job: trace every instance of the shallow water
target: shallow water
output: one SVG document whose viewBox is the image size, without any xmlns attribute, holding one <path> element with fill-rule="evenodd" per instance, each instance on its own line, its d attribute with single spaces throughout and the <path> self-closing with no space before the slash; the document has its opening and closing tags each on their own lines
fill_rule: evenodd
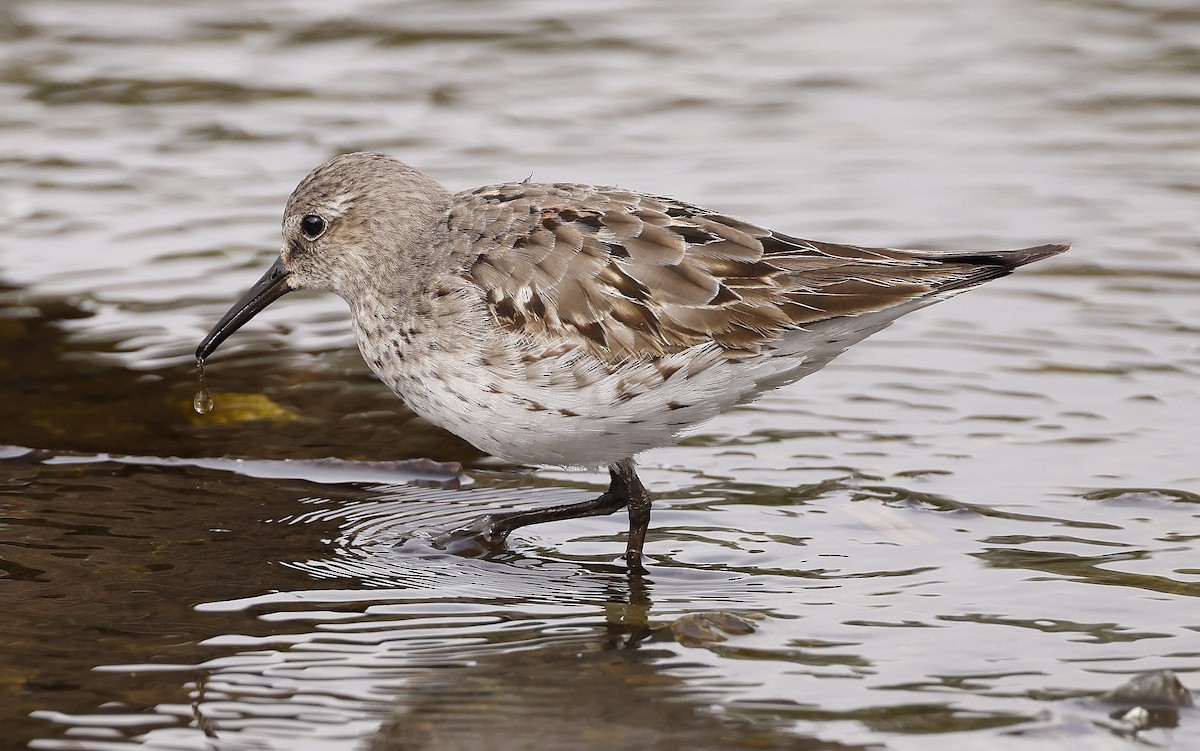
<svg viewBox="0 0 1200 751">
<path fill-rule="evenodd" d="M 0 746 L 53 749 L 914 748 L 1200 747 L 1199 710 L 1182 710 L 1175 726 L 1136 730 L 1095 698 L 1137 673 L 1166 668 L 1200 689 L 1200 184 L 1200 12 L 1189 2 L 785 3 L 588 3 L 413 3 L 209 3 L 8 1 L 0 10 L 0 446 L 0 634 Z M 390 151 L 456 188 L 521 178 L 608 183 L 677 196 L 805 237 L 891 246 L 1008 247 L 1071 239 L 1071 253 L 904 319 L 811 377 L 707 424 L 678 446 L 642 456 L 642 477 L 658 498 L 647 546 L 649 577 L 629 579 L 620 565 L 624 519 L 584 519 L 521 530 L 504 550 L 446 552 L 429 541 L 487 510 L 587 499 L 604 485 L 599 475 L 501 466 L 407 414 L 358 361 L 342 302 L 328 296 L 290 295 L 225 344 L 207 368 L 216 411 L 192 413 L 194 345 L 271 260 L 285 196 L 308 169 L 334 153 L 359 147 Z M 741 614 L 756 630 L 703 644 L 673 638 L 673 620 L 707 610 Z M 329 464 L 324 457 L 372 463 L 426 458 L 455 465 Z"/>
</svg>

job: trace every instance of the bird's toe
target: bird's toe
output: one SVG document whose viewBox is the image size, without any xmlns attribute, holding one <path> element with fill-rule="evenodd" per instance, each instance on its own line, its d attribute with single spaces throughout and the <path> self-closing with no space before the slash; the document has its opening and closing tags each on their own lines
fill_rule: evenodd
<svg viewBox="0 0 1200 751">
<path fill-rule="evenodd" d="M 440 534 L 433 541 L 436 546 L 455 552 L 460 552 L 464 549 L 474 547 L 481 547 L 494 548 L 502 546 L 506 540 L 509 531 L 500 527 L 494 515 L 488 514 L 478 518 L 466 525 Z"/>
</svg>

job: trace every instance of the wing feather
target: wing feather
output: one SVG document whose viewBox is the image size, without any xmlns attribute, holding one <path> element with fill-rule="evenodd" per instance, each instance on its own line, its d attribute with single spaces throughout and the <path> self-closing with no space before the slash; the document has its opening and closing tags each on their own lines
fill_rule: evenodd
<svg viewBox="0 0 1200 751">
<path fill-rule="evenodd" d="M 450 233 L 460 242 L 464 275 L 482 289 L 493 316 L 508 329 L 545 341 L 575 341 L 609 363 L 665 357 L 701 343 L 715 342 L 730 359 L 753 356 L 773 347 L 788 331 L 896 308 L 898 313 L 924 298 L 940 299 L 1010 272 L 1014 267 L 1066 250 L 1066 246 L 1049 245 L 1013 251 L 958 253 L 872 248 L 800 239 L 669 198 L 583 185 L 514 183 L 486 187 L 456 195 L 448 219 Z"/>
</svg>

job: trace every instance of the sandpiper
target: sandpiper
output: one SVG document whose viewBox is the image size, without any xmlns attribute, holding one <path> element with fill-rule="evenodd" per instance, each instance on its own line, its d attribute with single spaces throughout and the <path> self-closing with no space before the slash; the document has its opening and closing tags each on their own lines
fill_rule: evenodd
<svg viewBox="0 0 1200 751">
<path fill-rule="evenodd" d="M 361 355 L 369 366 L 414 412 L 499 458 L 520 464 L 609 467 L 609 489 L 593 501 L 485 516 L 457 532 L 497 544 L 519 526 L 628 509 L 627 565 L 639 571 L 652 500 L 635 473 L 635 455 L 671 443 L 688 427 L 820 369 L 841 352 L 903 315 L 1010 273 L 1015 268 L 1066 251 L 1069 245 L 1051 244 L 1014 250 L 949 252 L 872 248 L 800 239 L 672 198 L 581 184 L 504 183 L 453 194 L 417 169 L 381 153 L 350 153 L 321 164 L 301 181 L 285 206 L 281 255 L 254 286 L 224 315 L 196 349 L 200 362 L 264 307 L 292 289 L 330 290 L 348 302 Z"/>
</svg>

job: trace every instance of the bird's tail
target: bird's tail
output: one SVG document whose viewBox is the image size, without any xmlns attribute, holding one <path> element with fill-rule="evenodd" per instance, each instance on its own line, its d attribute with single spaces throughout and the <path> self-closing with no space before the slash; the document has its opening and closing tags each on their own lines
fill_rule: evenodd
<svg viewBox="0 0 1200 751">
<path fill-rule="evenodd" d="M 999 267 L 1008 271 L 1064 252 L 1071 248 L 1070 244 L 1045 244 L 1021 249 L 986 251 L 973 251 L 969 252 L 953 251 L 914 253 L 915 256 L 940 262 Z"/>
<path fill-rule="evenodd" d="M 962 291 L 1011 273 L 1016 268 L 1042 260 L 1066 251 L 1070 248 L 1070 244 L 1045 244 L 1021 249 L 986 251 L 940 251 L 919 252 L 912 255 L 916 258 L 964 267 L 967 272 L 936 285 L 935 289 L 941 298 L 945 293 Z"/>
</svg>

